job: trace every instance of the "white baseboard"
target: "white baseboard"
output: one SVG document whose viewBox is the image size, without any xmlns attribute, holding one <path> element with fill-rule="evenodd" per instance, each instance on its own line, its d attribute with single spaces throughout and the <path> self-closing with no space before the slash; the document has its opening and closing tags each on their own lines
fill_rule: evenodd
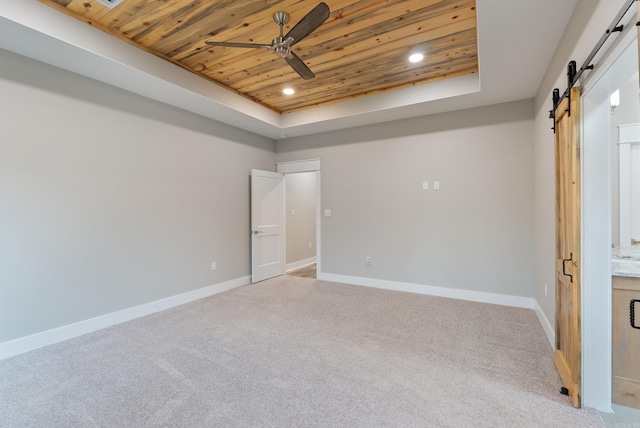
<svg viewBox="0 0 640 428">
<path fill-rule="evenodd" d="M 35 334 L 6 342 L 0 344 L 0 360 L 4 359 L 89 333 L 138 318 L 217 294 L 250 283 L 250 277 L 246 276 L 232 280 L 191 291 L 115 312 Z"/>
<path fill-rule="evenodd" d="M 295 262 L 286 265 L 286 272 L 289 272 L 316 263 L 316 256 Z"/>
<path fill-rule="evenodd" d="M 428 295 L 493 304 L 530 309 L 535 309 L 537 302 L 532 298 L 483 292 L 425 285 L 421 284 L 399 282 L 393 281 L 324 273 L 319 272 L 318 279 L 321 280 L 363 286 Z"/>
<path fill-rule="evenodd" d="M 555 334 L 552 325 L 547 318 L 536 300 L 534 309 L 537 317 L 548 339 L 552 349 L 555 349 Z"/>
</svg>

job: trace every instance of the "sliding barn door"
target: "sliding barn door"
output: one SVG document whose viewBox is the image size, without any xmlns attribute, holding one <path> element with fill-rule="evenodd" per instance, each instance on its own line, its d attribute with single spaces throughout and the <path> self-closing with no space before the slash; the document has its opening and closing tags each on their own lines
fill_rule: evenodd
<svg viewBox="0 0 640 428">
<path fill-rule="evenodd" d="M 573 405 L 577 407 L 581 407 L 581 373 L 580 274 L 580 87 L 573 87 L 571 91 L 570 103 L 568 98 L 563 99 L 555 112 L 556 122 L 555 151 L 556 159 L 556 331 L 555 337 L 556 341 L 554 358 L 555 364 Z"/>
</svg>

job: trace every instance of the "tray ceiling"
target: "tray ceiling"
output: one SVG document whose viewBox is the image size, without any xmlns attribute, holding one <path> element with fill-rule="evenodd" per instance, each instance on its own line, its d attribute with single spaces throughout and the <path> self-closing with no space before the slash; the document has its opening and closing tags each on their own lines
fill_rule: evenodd
<svg viewBox="0 0 640 428">
<path fill-rule="evenodd" d="M 95 0 L 39 0 L 46 4 L 244 96 L 279 113 L 288 113 L 384 92 L 471 74 L 478 73 L 476 0 L 404 0 L 390 2 L 386 0 L 325 0 L 331 11 L 330 17 L 312 34 L 294 46 L 293 51 L 317 74 L 315 79 L 303 80 L 283 60 L 267 50 L 206 46 L 205 41 L 223 41 L 268 44 L 279 35 L 279 29 L 272 17 L 277 10 L 287 12 L 292 17 L 284 30 L 285 34 L 319 2 L 290 0 L 266 1 L 125 0 L 112 9 Z M 416 50 L 425 53 L 425 60 L 416 64 L 408 63 L 407 57 Z M 297 91 L 291 97 L 281 93 L 286 86 Z"/>
</svg>

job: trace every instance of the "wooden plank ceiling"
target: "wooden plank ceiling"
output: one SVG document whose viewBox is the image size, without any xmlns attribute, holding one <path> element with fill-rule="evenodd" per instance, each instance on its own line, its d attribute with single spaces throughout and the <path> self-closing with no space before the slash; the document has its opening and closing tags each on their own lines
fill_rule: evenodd
<svg viewBox="0 0 640 428">
<path fill-rule="evenodd" d="M 285 11 L 292 17 L 284 29 L 285 34 L 319 2 L 314 0 L 126 0 L 111 10 L 96 0 L 39 0 L 42 2 L 247 97 L 277 112 L 286 113 L 439 80 L 478 72 L 476 2 L 471 0 L 324 0 L 332 14 L 319 28 L 291 49 L 317 74 L 315 79 L 302 80 L 284 60 L 268 50 L 206 46 L 205 41 L 224 41 L 269 44 L 279 35 L 279 28 L 272 18 L 275 11 Z M 417 50 L 424 52 L 426 60 L 417 64 L 408 63 L 407 56 Z M 281 92 L 287 86 L 297 91 L 294 95 L 286 96 Z"/>
</svg>

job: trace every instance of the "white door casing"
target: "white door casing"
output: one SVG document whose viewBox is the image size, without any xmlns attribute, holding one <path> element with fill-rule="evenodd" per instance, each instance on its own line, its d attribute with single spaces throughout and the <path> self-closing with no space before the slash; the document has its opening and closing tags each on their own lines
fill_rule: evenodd
<svg viewBox="0 0 640 428">
<path fill-rule="evenodd" d="M 252 255 L 252 284 L 257 282 L 284 274 L 285 266 L 284 206 L 285 202 L 283 174 L 252 169 L 251 174 L 251 233 Z"/>
</svg>

